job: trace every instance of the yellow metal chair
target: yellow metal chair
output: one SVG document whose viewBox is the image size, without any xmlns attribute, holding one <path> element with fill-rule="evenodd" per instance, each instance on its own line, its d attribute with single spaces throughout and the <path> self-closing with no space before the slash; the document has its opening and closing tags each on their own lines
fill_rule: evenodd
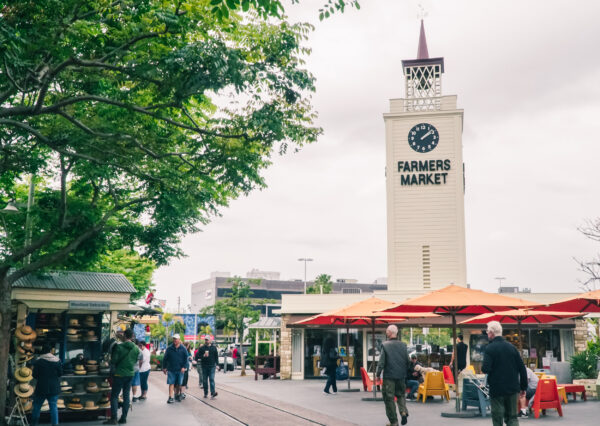
<svg viewBox="0 0 600 426">
<path fill-rule="evenodd" d="M 425 403 L 428 396 L 433 396 L 438 395 L 446 398 L 448 402 L 450 398 L 449 392 L 449 388 L 444 381 L 444 377 L 442 372 L 428 372 L 425 377 L 424 383 L 419 386 L 417 393 L 417 401 L 422 395 L 422 402 Z"/>
</svg>

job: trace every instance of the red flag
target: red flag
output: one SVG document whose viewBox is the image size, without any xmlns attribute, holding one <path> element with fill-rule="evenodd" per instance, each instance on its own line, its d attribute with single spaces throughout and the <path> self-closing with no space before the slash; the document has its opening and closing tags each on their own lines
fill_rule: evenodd
<svg viewBox="0 0 600 426">
<path fill-rule="evenodd" d="M 145 303 L 149 305 L 152 301 L 154 299 L 154 295 L 153 292 L 149 292 L 145 300 Z"/>
</svg>

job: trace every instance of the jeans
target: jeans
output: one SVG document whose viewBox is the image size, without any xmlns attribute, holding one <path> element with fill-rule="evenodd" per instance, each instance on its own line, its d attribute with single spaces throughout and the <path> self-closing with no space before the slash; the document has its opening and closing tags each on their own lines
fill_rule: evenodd
<svg viewBox="0 0 600 426">
<path fill-rule="evenodd" d="M 395 396 L 399 411 L 401 415 L 408 415 L 408 411 L 406 407 L 406 379 L 383 379 L 382 393 L 384 401 L 386 413 L 390 424 L 394 425 L 398 423 L 398 418 L 394 401 Z"/>
<path fill-rule="evenodd" d="M 113 376 L 113 379 L 111 393 L 111 418 L 116 420 L 118 415 L 118 399 L 119 395 L 123 390 L 123 400 L 122 413 L 121 418 L 126 419 L 127 415 L 130 405 L 130 396 L 132 377 Z"/>
<path fill-rule="evenodd" d="M 332 388 L 333 392 L 337 392 L 336 375 L 336 368 L 333 368 L 327 367 L 326 371 L 327 377 L 327 381 L 325 387 L 324 392 L 329 392 L 330 387 Z"/>
<path fill-rule="evenodd" d="M 202 367 L 199 363 L 197 366 L 197 370 L 199 378 L 199 386 L 203 387 L 203 378 Z"/>
<path fill-rule="evenodd" d="M 518 394 L 516 393 L 511 395 L 491 397 L 491 413 L 493 426 L 502 426 L 504 421 L 507 426 L 518 426 L 519 424 L 517 417 L 517 404 Z"/>
<path fill-rule="evenodd" d="M 406 386 L 410 388 L 410 395 L 413 396 L 415 395 L 415 392 L 417 392 L 419 385 L 419 381 L 417 380 L 410 380 L 410 379 L 406 381 Z"/>
<path fill-rule="evenodd" d="M 143 392 L 147 392 L 148 388 L 148 379 L 150 372 L 150 370 L 149 370 L 145 372 L 140 372 L 140 379 L 141 391 Z"/>
<path fill-rule="evenodd" d="M 58 395 L 50 396 L 33 396 L 33 407 L 31 421 L 32 426 L 36 426 L 38 424 L 42 405 L 47 398 L 49 405 L 50 411 L 51 425 L 59 425 L 58 414 L 58 410 L 57 405 Z"/>
<path fill-rule="evenodd" d="M 209 384 L 210 382 L 210 391 L 211 395 L 215 395 L 215 374 L 216 366 L 207 366 L 209 367 L 202 366 L 202 377 L 203 381 L 204 395 L 208 396 Z"/>
</svg>

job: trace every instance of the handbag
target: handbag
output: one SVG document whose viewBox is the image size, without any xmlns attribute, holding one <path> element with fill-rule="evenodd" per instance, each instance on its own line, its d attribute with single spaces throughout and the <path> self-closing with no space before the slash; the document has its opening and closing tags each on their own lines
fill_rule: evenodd
<svg viewBox="0 0 600 426">
<path fill-rule="evenodd" d="M 340 365 L 336 367 L 336 380 L 347 380 L 349 376 L 349 371 L 347 366 L 343 361 L 340 361 Z"/>
</svg>

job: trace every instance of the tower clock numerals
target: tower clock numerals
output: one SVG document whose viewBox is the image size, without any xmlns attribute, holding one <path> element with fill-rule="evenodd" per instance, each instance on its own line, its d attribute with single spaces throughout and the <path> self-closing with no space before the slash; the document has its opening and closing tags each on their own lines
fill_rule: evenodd
<svg viewBox="0 0 600 426">
<path fill-rule="evenodd" d="M 433 125 L 426 123 L 419 123 L 411 128 L 408 134 L 408 142 L 410 147 L 417 152 L 424 153 L 432 151 L 439 144 L 439 134 L 437 130 Z"/>
</svg>

